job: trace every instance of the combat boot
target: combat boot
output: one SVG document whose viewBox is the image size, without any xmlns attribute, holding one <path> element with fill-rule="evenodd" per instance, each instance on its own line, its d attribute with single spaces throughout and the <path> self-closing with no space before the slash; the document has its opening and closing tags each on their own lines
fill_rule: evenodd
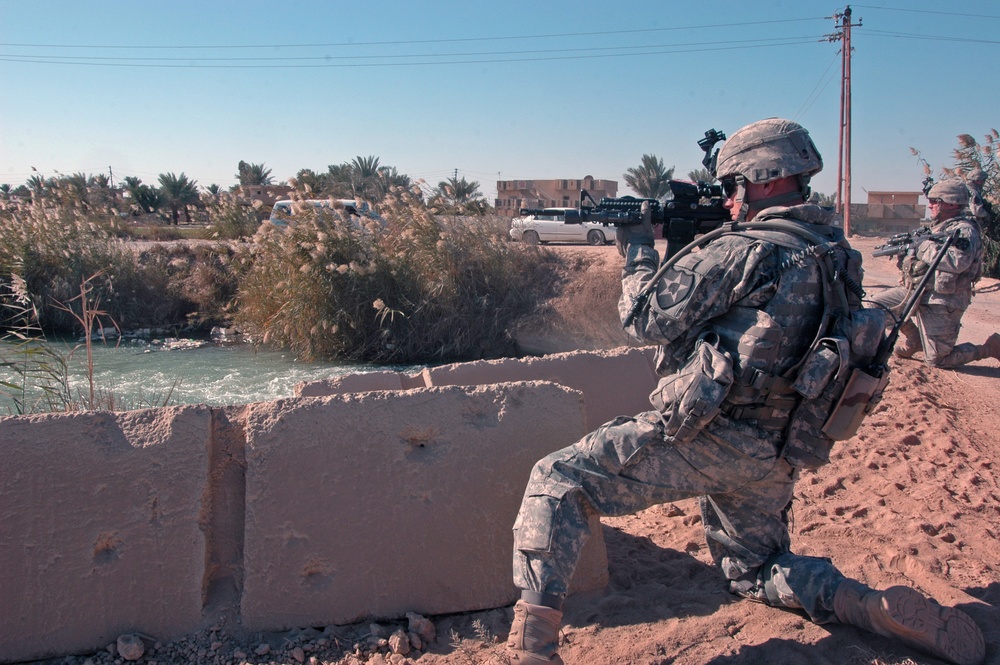
<svg viewBox="0 0 1000 665">
<path fill-rule="evenodd" d="M 900 332 L 900 338 L 893 351 L 895 356 L 900 358 L 909 359 L 916 353 L 921 350 L 921 344 L 919 334 L 912 329 L 905 327 L 901 327 Z"/>
<path fill-rule="evenodd" d="M 846 580 L 837 587 L 834 599 L 834 612 L 841 622 L 859 627 L 883 636 L 895 638 L 906 644 L 958 665 L 978 665 L 985 659 L 985 644 L 983 636 L 975 622 L 969 616 L 957 609 L 944 607 L 909 587 L 897 586 L 879 592 L 853 580 Z"/>
<path fill-rule="evenodd" d="M 531 604 L 520 599 L 514 606 L 514 617 L 507 643 L 508 651 L 512 665 L 564 665 L 558 653 L 558 640 L 563 612 L 546 606 Z"/>
<path fill-rule="evenodd" d="M 994 358 L 1000 360 L 1000 334 L 995 333 L 988 337 L 984 344 L 977 346 L 977 359 Z"/>
</svg>

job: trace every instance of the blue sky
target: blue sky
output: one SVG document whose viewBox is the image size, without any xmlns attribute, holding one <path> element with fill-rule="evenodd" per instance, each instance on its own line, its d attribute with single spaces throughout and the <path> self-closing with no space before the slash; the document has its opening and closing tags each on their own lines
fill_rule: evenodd
<svg viewBox="0 0 1000 665">
<path fill-rule="evenodd" d="M 838 28 L 833 16 L 847 5 L 809 0 L 669 0 L 533 2 L 374 0 L 265 2 L 0 0 L 0 183 L 21 184 L 33 174 L 111 173 L 154 183 L 161 172 L 184 173 L 202 186 L 234 184 L 239 160 L 265 164 L 279 182 L 305 167 L 318 171 L 368 154 L 433 186 L 455 173 L 477 182 L 492 200 L 498 179 L 593 177 L 618 180 L 621 194 L 628 193 L 621 175 L 648 153 L 661 157 L 681 177 L 701 164 L 697 140 L 712 126 L 729 133 L 754 120 L 775 115 L 796 120 L 809 128 L 827 164 L 813 188 L 832 195 L 836 189 L 841 62 L 840 45 L 823 39 Z M 918 190 L 923 174 L 911 146 L 935 167 L 948 166 L 960 132 L 980 138 L 999 124 L 1000 88 L 995 82 L 1000 55 L 1000 4 L 993 0 L 870 0 L 851 6 L 856 27 L 852 31 L 853 201 L 864 202 L 866 190 Z"/>
</svg>

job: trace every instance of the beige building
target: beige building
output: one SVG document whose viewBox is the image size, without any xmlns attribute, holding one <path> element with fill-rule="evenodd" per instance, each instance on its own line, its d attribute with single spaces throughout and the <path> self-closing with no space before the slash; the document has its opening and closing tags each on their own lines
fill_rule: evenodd
<svg viewBox="0 0 1000 665">
<path fill-rule="evenodd" d="M 288 198 L 292 189 L 289 185 L 239 185 L 239 192 L 240 196 L 250 202 L 258 200 L 265 206 L 272 206 L 276 201 Z"/>
<path fill-rule="evenodd" d="M 922 192 L 900 191 L 869 191 L 867 204 L 851 205 L 852 227 L 864 226 L 872 230 L 891 232 L 909 232 L 923 224 L 926 206 L 918 203 Z"/>
<path fill-rule="evenodd" d="M 497 196 L 495 207 L 498 214 L 512 217 L 517 216 L 522 208 L 571 207 L 579 206 L 581 189 L 586 189 L 597 202 L 603 197 L 617 197 L 618 181 L 596 179 L 588 175 L 582 179 L 522 180 L 505 180 L 497 181 Z"/>
</svg>

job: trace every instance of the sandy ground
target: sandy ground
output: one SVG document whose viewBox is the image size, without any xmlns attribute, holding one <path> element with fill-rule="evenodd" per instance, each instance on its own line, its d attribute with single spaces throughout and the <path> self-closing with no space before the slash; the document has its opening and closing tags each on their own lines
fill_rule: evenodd
<svg viewBox="0 0 1000 665">
<path fill-rule="evenodd" d="M 802 474 L 794 502 L 792 529 L 793 549 L 802 554 L 831 557 L 844 573 L 877 588 L 903 583 L 970 613 L 987 637 L 987 663 L 1000 664 L 1000 490 L 995 463 L 1000 451 L 997 404 L 1000 393 L 1000 365 L 990 358 L 958 370 L 933 370 L 916 361 L 893 361 L 892 379 L 883 401 L 854 439 L 838 444 L 828 467 Z M 562 653 L 567 665 L 602 664 L 752 665 L 940 662 L 887 640 L 846 626 L 816 626 L 800 614 L 741 600 L 729 594 L 704 545 L 695 500 L 650 509 L 633 516 L 603 520 L 612 580 L 605 590 L 567 599 Z M 467 615 L 433 618 L 438 638 L 422 651 L 403 655 L 346 655 L 355 642 L 369 643 L 370 626 L 332 627 L 325 632 L 260 636 L 238 642 L 219 625 L 217 633 L 192 636 L 188 642 L 161 645 L 141 662 L 272 663 L 411 663 L 439 665 L 497 662 L 512 617 L 510 607 Z M 979 343 L 1000 327 L 1000 282 L 984 278 L 964 322 L 961 340 Z M 851 242 L 866 255 L 866 289 L 871 293 L 897 284 L 893 260 L 868 258 L 878 239 L 854 238 Z M 103 652 L 68 660 L 79 665 L 114 662 L 113 654 Z M 613 247 L 579 249 L 606 253 L 610 260 L 619 261 Z"/>
</svg>

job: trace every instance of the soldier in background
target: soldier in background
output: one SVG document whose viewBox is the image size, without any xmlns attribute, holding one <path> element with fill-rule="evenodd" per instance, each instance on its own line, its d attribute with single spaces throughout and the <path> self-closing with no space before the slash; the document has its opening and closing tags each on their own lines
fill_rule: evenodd
<svg viewBox="0 0 1000 665">
<path fill-rule="evenodd" d="M 808 244 L 798 232 L 763 230 L 722 234 L 697 252 L 682 254 L 658 283 L 647 309 L 637 315 L 627 328 L 636 339 L 660 345 L 656 367 L 663 378 L 651 397 L 655 410 L 611 421 L 574 444 L 542 459 L 533 467 L 514 528 L 514 584 L 522 590 L 507 644 L 510 661 L 518 665 L 563 663 L 557 651 L 563 603 L 593 516 L 621 516 L 664 503 L 698 496 L 708 549 L 735 594 L 777 607 L 801 609 L 817 624 L 845 623 L 897 639 L 959 664 L 981 663 L 985 653 L 984 638 L 971 618 L 900 585 L 880 592 L 844 576 L 828 559 L 793 554 L 788 529 L 788 513 L 799 471 L 810 459 L 827 458 L 833 441 L 795 421 L 798 407 L 813 404 L 811 386 L 795 388 L 786 377 L 811 349 L 824 316 L 827 282 L 819 260 L 804 259 Z M 825 238 L 831 262 L 861 283 L 860 254 L 850 248 L 828 210 L 806 202 L 810 177 L 822 168 L 822 160 L 806 130 L 794 122 L 773 118 L 748 125 L 731 136 L 719 153 L 717 173 L 727 197 L 726 205 L 735 221 L 770 219 Z M 618 244 L 625 257 L 620 311 L 625 322 L 634 298 L 660 266 L 649 220 L 645 224 L 619 227 Z M 872 309 L 879 340 L 884 329 L 884 316 Z M 849 297 L 852 312 L 862 309 L 858 294 Z"/>
<path fill-rule="evenodd" d="M 927 193 L 933 234 L 946 235 L 958 230 L 959 238 L 948 250 L 911 318 L 900 327 L 900 341 L 893 351 L 898 358 L 910 358 L 922 350 L 925 363 L 931 367 L 950 368 L 987 358 L 1000 359 L 1000 334 L 994 333 L 983 344 L 957 343 L 963 315 L 971 303 L 974 285 L 982 275 L 983 246 L 981 226 L 968 212 L 969 191 L 963 182 L 953 179 L 935 183 Z M 941 246 L 939 241 L 925 239 L 900 263 L 903 284 L 872 297 L 872 303 L 897 313 L 913 288 L 926 272 Z"/>
</svg>

